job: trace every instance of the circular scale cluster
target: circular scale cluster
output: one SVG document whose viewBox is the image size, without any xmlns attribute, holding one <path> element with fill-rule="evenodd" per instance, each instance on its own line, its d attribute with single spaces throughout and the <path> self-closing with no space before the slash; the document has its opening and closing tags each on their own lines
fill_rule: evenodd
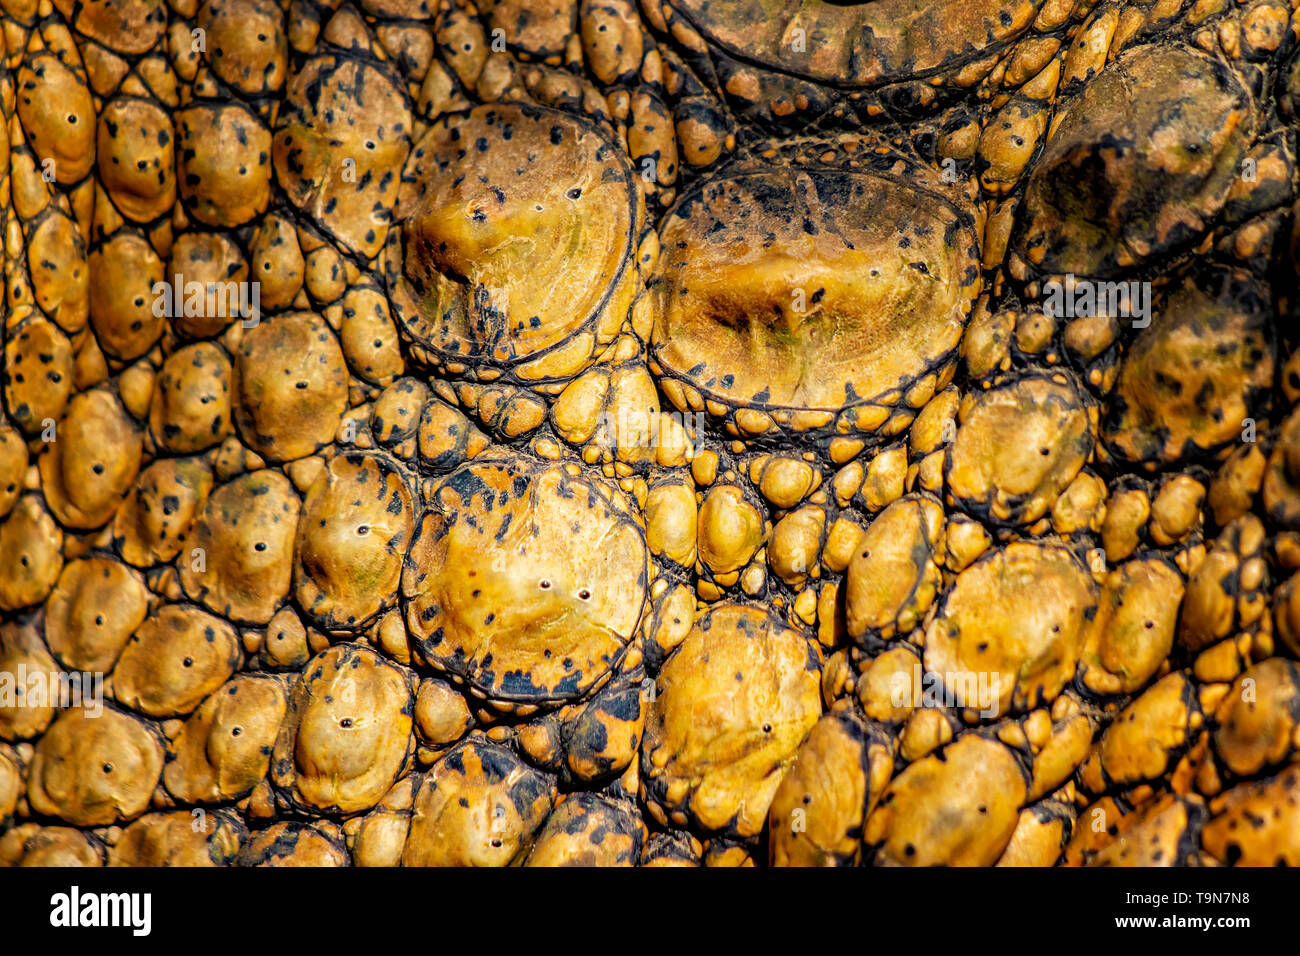
<svg viewBox="0 0 1300 956">
<path fill-rule="evenodd" d="M 1300 0 L 791 0 L 331 0 L 0 0 L 0 234 L 4 253 L 0 377 L 0 865 L 1300 865 L 1300 239 L 1296 145 L 1300 81 Z"/>
</svg>

